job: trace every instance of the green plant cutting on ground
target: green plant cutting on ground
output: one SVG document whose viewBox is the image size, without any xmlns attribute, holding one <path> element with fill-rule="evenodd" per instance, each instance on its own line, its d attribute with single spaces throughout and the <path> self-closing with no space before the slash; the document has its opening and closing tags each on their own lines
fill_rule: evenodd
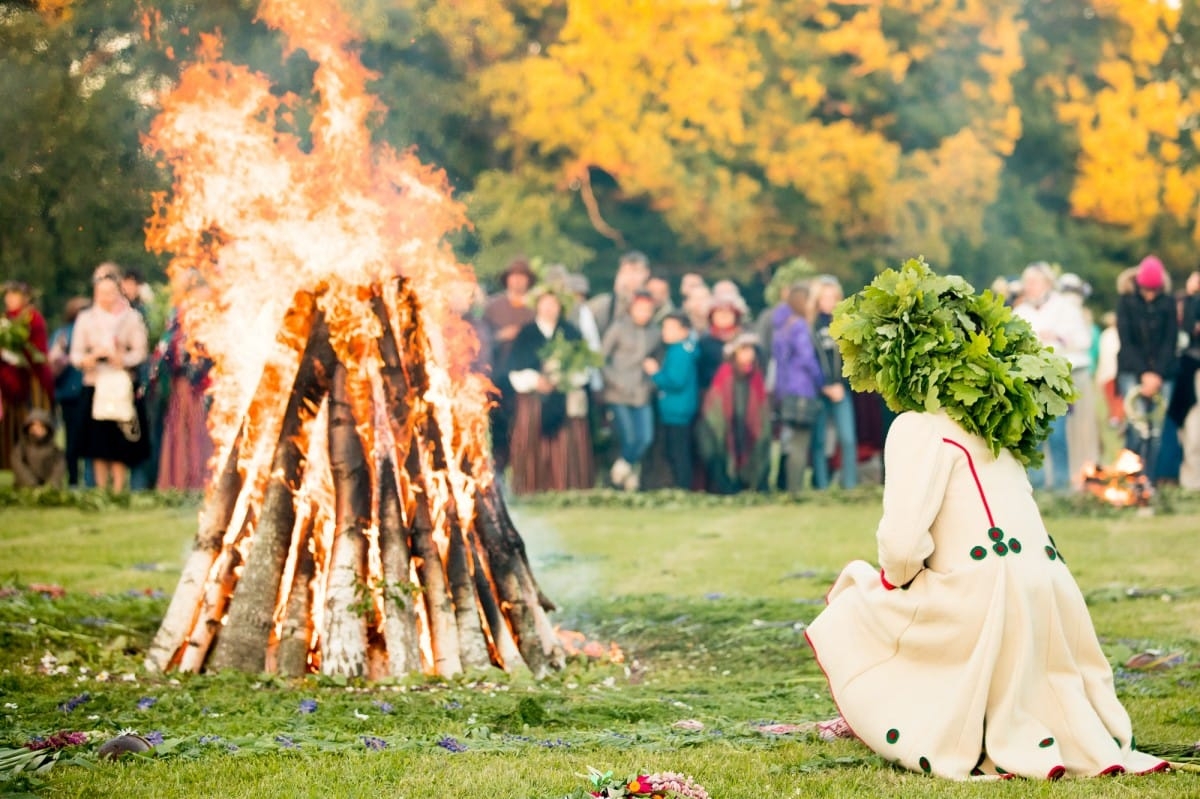
<svg viewBox="0 0 1200 799">
<path fill-rule="evenodd" d="M 821 742 L 810 725 L 836 713 L 802 633 L 844 562 L 873 555 L 878 489 L 820 496 L 724 499 L 671 494 L 557 496 L 519 505 L 513 510 L 541 585 L 560 606 L 556 621 L 602 645 L 618 644 L 624 658 L 574 656 L 565 671 L 541 682 L 492 670 L 448 681 L 422 678 L 379 684 L 314 677 L 292 681 L 261 675 L 151 675 L 141 665 L 195 532 L 198 503 L 181 497 L 0 498 L 0 794 L 58 797 L 547 797 L 586 796 L 600 775 L 621 786 L 638 775 L 687 774 L 712 797 L 965 797 L 969 796 L 1158 797 L 1200 796 L 1200 776 L 1189 770 L 1163 775 L 1045 783 L 1016 780 L 982 788 L 895 770 L 855 741 Z M 1194 570 L 1195 504 L 1177 496 L 1153 516 L 1056 499 L 1046 507 L 1047 521 L 1087 599 L 1142 748 L 1157 747 L 1186 765 L 1200 740 L 1200 579 Z M 135 731 L 149 751 L 108 760 L 98 750 L 122 731 Z"/>
</svg>

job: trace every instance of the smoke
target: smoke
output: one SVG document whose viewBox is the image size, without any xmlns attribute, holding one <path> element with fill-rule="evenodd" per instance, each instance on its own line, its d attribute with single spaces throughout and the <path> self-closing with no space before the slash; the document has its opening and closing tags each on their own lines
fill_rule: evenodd
<svg viewBox="0 0 1200 799">
<path fill-rule="evenodd" d="M 525 543 L 532 570 L 544 593 L 564 611 L 573 611 L 600 595 L 596 588 L 599 583 L 600 570 L 594 560 L 572 551 L 567 536 L 546 520 L 510 507 L 510 514 Z"/>
</svg>

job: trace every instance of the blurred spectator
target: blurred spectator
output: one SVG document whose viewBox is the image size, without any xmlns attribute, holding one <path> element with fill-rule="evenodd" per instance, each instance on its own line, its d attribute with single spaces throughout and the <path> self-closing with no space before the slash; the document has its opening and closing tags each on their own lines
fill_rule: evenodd
<svg viewBox="0 0 1200 799">
<path fill-rule="evenodd" d="M 697 363 L 698 350 L 686 314 L 676 312 L 666 317 L 662 323 L 661 335 L 665 350 L 661 363 L 649 358 L 644 365 L 645 372 L 650 375 L 657 390 L 657 411 L 662 433 L 665 457 L 670 469 L 673 487 L 683 489 L 691 488 L 693 469 L 693 425 L 699 402 Z"/>
<path fill-rule="evenodd" d="M 676 310 L 672 298 L 668 281 L 661 277 L 653 276 L 646 282 L 645 289 L 651 296 L 654 302 L 654 312 L 653 321 L 658 325 L 667 316 Z"/>
<path fill-rule="evenodd" d="M 758 355 L 759 338 L 749 333 L 742 333 L 725 346 L 726 359 L 718 369 L 704 396 L 697 424 L 697 448 L 708 492 L 728 494 L 746 490 L 766 491 L 770 462 L 771 431 L 772 425 L 770 404 Z"/>
<path fill-rule="evenodd" d="M 69 355 L 75 322 L 79 314 L 90 305 L 90 299 L 76 296 L 67 302 L 64 312 L 64 325 L 53 332 L 50 341 L 50 366 L 55 379 L 54 393 L 63 421 L 67 475 L 67 484 L 72 487 L 82 485 L 80 469 L 80 444 L 85 412 L 81 399 L 83 389 L 82 372 L 70 363 Z"/>
<path fill-rule="evenodd" d="M 1117 388 L 1117 361 L 1120 342 L 1116 324 L 1116 312 L 1110 311 L 1104 313 L 1101 318 L 1102 328 L 1099 338 L 1099 345 L 1095 381 L 1098 391 L 1105 400 L 1108 425 L 1114 429 L 1119 427 L 1124 418 L 1124 401 Z"/>
<path fill-rule="evenodd" d="M 799 282 L 786 291 L 787 301 L 776 308 L 773 314 L 773 361 L 775 365 L 775 394 L 780 416 L 781 471 L 785 490 L 794 492 L 803 489 L 806 470 L 809 466 L 813 426 L 818 415 L 823 379 L 807 318 L 808 298 L 808 282 Z"/>
<path fill-rule="evenodd" d="M 1070 476 L 1073 483 L 1078 486 L 1084 465 L 1099 463 L 1101 451 L 1098 399 L 1094 378 L 1096 367 L 1098 340 L 1100 332 L 1093 319 L 1091 312 L 1084 303 L 1091 293 L 1091 286 L 1074 273 L 1066 273 L 1059 278 L 1058 288 L 1064 299 L 1078 310 L 1088 333 L 1086 351 L 1078 364 L 1072 358 L 1073 376 L 1078 395 L 1067 416 L 1066 425 Z"/>
<path fill-rule="evenodd" d="M 589 300 L 588 304 L 596 320 L 598 328 L 602 336 L 614 322 L 628 314 L 630 303 L 634 294 L 645 287 L 650 275 L 649 262 L 644 253 L 635 250 L 626 253 L 620 258 L 612 292 L 599 294 Z"/>
<path fill-rule="evenodd" d="M 683 275 L 680 282 L 680 295 L 683 300 L 687 300 L 697 291 L 707 291 L 708 287 L 706 282 L 700 274 L 694 272 L 690 272 Z"/>
<path fill-rule="evenodd" d="M 64 452 L 54 443 L 55 427 L 52 415 L 43 409 L 33 409 L 28 412 L 13 452 L 12 467 L 15 488 L 33 488 L 47 486 L 59 488 L 63 487 L 67 466 Z"/>
<path fill-rule="evenodd" d="M 1193 272 L 1186 281 L 1183 314 L 1183 331 L 1187 337 L 1187 344 L 1181 357 L 1178 377 L 1168 410 L 1168 415 L 1178 427 L 1182 456 L 1179 478 L 1180 486 L 1188 491 L 1200 491 L 1200 272 Z"/>
<path fill-rule="evenodd" d="M 699 338 L 698 371 L 699 386 L 702 394 L 707 391 L 719 369 L 726 359 L 725 347 L 744 331 L 742 325 L 745 314 L 745 305 L 740 301 L 740 297 L 721 297 L 714 296 L 706 317 L 706 323 L 702 330 L 707 331 Z"/>
<path fill-rule="evenodd" d="M 1071 362 L 1073 382 L 1082 393 L 1081 384 L 1090 383 L 1089 370 L 1092 330 L 1083 314 L 1081 305 L 1073 302 L 1056 290 L 1056 277 L 1050 265 L 1044 262 L 1036 262 L 1027 266 L 1022 274 L 1022 298 L 1014 313 L 1027 321 L 1041 342 Z M 1034 487 L 1055 490 L 1067 490 L 1072 484 L 1071 459 L 1068 440 L 1068 425 L 1072 413 L 1053 419 L 1046 443 L 1050 466 L 1049 477 L 1043 466 L 1029 471 L 1030 480 Z M 1095 411 L 1093 402 L 1089 410 L 1094 417 Z M 1099 458 L 1096 451 L 1091 462 Z"/>
<path fill-rule="evenodd" d="M 842 374 L 842 361 L 839 347 L 829 332 L 834 307 L 843 299 L 843 290 L 837 279 L 830 275 L 822 275 L 810 284 L 811 296 L 808 315 L 823 381 L 821 405 L 813 425 L 813 488 L 824 489 L 830 486 L 828 447 L 828 426 L 832 423 L 839 451 L 841 466 L 841 486 L 846 489 L 857 486 L 857 445 L 856 422 L 849 386 Z"/>
<path fill-rule="evenodd" d="M 516 403 L 516 394 L 499 366 L 509 361 L 514 341 L 519 331 L 534 319 L 534 311 L 529 301 L 529 293 L 536 278 L 526 259 L 514 259 L 500 276 L 503 291 L 489 300 L 484 311 L 484 319 L 490 330 L 494 348 L 491 360 L 494 368 L 493 381 L 500 393 L 500 398 L 491 411 L 492 447 L 497 472 L 502 473 L 509 462 L 511 432 Z"/>
<path fill-rule="evenodd" d="M 707 285 L 701 283 L 685 296 L 681 308 L 688 317 L 690 325 L 694 331 L 707 331 L 709 314 L 712 304 L 712 294 Z"/>
<path fill-rule="evenodd" d="M 1156 256 L 1147 255 L 1138 266 L 1135 279 L 1136 291 L 1119 297 L 1117 311 L 1117 322 L 1120 344 L 1118 355 L 1118 388 L 1128 407 L 1131 402 L 1139 409 L 1139 414 L 1150 420 L 1157 418 L 1156 407 L 1164 405 L 1171 392 L 1171 382 L 1175 377 L 1178 365 L 1176 355 L 1178 320 L 1174 301 L 1169 297 L 1165 267 Z M 1145 473 L 1152 481 L 1157 477 L 1158 437 L 1162 430 L 1142 430 L 1139 425 L 1127 424 L 1126 447 L 1140 454 L 1145 463 Z"/>
<path fill-rule="evenodd" d="M 28 411 L 34 408 L 49 410 L 53 402 L 54 380 L 48 361 L 48 337 L 45 319 L 33 305 L 31 289 L 26 283 L 10 281 L 3 285 L 4 317 L 0 327 L 5 333 L 0 342 L 0 408 L 4 412 L 0 416 L 0 468 L 10 468 L 12 448 L 15 444 Z"/>
<path fill-rule="evenodd" d="M 639 488 L 641 460 L 653 441 L 654 425 L 652 402 L 652 384 L 642 367 L 658 347 L 659 333 L 652 321 L 655 309 L 654 297 L 646 291 L 638 291 L 632 296 L 628 315 L 614 320 L 602 338 L 602 352 L 604 359 L 604 401 L 612 413 L 620 454 L 611 469 L 610 476 L 613 486 L 635 492 Z"/>
<path fill-rule="evenodd" d="M 586 370 L 580 374 L 561 374 L 545 353 L 557 340 L 586 347 L 578 330 L 563 318 L 563 301 L 551 291 L 544 289 L 536 296 L 534 320 L 521 328 L 513 342 L 507 362 L 497 368 L 517 395 L 512 442 L 512 489 L 517 495 L 545 491 L 592 488 L 594 484 L 592 450 L 587 417 L 586 398 L 582 410 L 568 407 L 567 394 L 571 389 L 582 390 L 588 379 Z"/>
<path fill-rule="evenodd" d="M 161 490 L 201 491 L 207 484 L 209 462 L 213 453 L 213 443 L 207 426 L 208 406 L 206 395 L 212 362 L 190 351 L 179 313 L 174 311 L 153 356 L 150 372 L 155 389 L 153 393 L 160 406 L 156 415 L 162 419 L 163 426 L 156 486 Z"/>
<path fill-rule="evenodd" d="M 80 313 L 76 321 L 70 353 L 71 363 L 82 371 L 84 388 L 80 399 L 88 412 L 84 422 L 81 449 L 82 458 L 92 459 L 97 487 L 120 492 L 126 488 L 129 469 L 149 456 L 145 402 L 132 389 L 133 373 L 147 358 L 147 332 L 141 317 L 129 304 L 121 292 L 117 277 L 104 273 L 94 282 L 93 305 Z M 97 382 L 105 371 L 124 372 L 129 379 L 131 400 L 127 420 L 97 419 L 95 402 Z"/>
</svg>

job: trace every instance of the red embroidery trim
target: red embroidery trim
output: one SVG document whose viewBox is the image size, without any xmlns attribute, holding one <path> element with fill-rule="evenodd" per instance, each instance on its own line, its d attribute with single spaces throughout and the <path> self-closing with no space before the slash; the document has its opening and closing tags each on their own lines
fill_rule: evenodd
<svg viewBox="0 0 1200 799">
<path fill-rule="evenodd" d="M 975 468 L 972 457 L 965 447 L 957 442 L 948 438 L 943 438 L 944 442 L 950 444 L 959 448 L 967 458 L 968 464 L 973 478 L 976 484 L 990 527 L 996 526 L 980 481 Z"/>
<path fill-rule="evenodd" d="M 1117 764 L 1109 767 L 1100 772 L 1098 776 L 1107 776 L 1124 774 L 1126 770 L 1123 765 Z"/>
<path fill-rule="evenodd" d="M 1059 765 L 1051 769 L 1047 776 L 1047 779 L 1053 781 L 1061 779 L 1066 773 L 1066 769 L 1064 765 Z"/>
<path fill-rule="evenodd" d="M 880 579 L 883 586 L 886 590 L 890 591 L 894 590 L 898 587 L 892 584 L 887 580 L 883 570 L 881 567 L 880 574 Z"/>
</svg>

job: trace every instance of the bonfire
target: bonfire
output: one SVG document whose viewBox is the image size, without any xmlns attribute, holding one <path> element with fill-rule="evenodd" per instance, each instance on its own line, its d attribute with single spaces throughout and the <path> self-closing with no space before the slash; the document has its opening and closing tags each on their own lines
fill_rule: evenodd
<svg viewBox="0 0 1200 799">
<path fill-rule="evenodd" d="M 478 345 L 468 324 L 454 312 L 455 297 L 474 288 L 473 272 L 457 261 L 444 239 L 465 223 L 464 208 L 451 198 L 445 174 L 372 140 L 368 120 L 383 110 L 366 89 L 372 76 L 356 56 L 354 32 L 335 0 L 264 0 L 259 17 L 282 35 L 288 55 L 301 50 L 316 64 L 308 130 L 297 129 L 293 114 L 303 100 L 278 94 L 265 76 L 224 60 L 219 37 L 205 35 L 196 59 L 165 99 L 146 144 L 174 174 L 172 190 L 157 198 L 147 232 L 150 249 L 170 254 L 169 275 L 190 345 L 214 361 L 210 421 L 216 452 L 195 545 L 147 659 L 155 670 L 233 669 L 294 675 L 310 672 L 374 678 L 418 672 L 448 676 L 476 668 L 528 669 L 538 676 L 563 665 L 565 655 L 547 615 L 553 607 L 536 586 L 523 545 L 501 498 L 488 449 L 489 382 L 468 368 Z"/>
<path fill-rule="evenodd" d="M 1148 505 L 1153 495 L 1153 489 L 1148 478 L 1143 471 L 1144 465 L 1142 459 L 1132 451 L 1127 449 L 1122 451 L 1112 465 L 1105 467 L 1094 464 L 1085 464 L 1082 474 L 1082 485 L 1084 490 L 1110 504 L 1121 507 L 1134 506 L 1142 507 Z"/>
</svg>

